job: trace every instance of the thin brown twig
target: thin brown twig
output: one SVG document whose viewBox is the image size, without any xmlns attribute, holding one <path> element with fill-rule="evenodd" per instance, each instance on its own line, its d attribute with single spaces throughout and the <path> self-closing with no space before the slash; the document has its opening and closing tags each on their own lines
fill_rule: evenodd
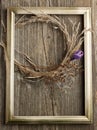
<svg viewBox="0 0 97 130">
<path fill-rule="evenodd" d="M 1 22 L 1 23 L 3 27 L 4 31 L 5 32 L 6 32 L 6 28 L 4 23 L 2 19 Z"/>
<path fill-rule="evenodd" d="M 24 19 L 25 15 L 23 15 L 16 21 L 15 26 L 22 20 L 23 17 Z"/>
</svg>

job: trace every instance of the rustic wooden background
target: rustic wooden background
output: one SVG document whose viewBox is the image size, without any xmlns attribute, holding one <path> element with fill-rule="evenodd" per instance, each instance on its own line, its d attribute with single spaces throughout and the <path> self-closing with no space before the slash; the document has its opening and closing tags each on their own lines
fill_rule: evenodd
<svg viewBox="0 0 97 130">
<path fill-rule="evenodd" d="M 46 84 L 42 82 L 35 83 L 31 85 L 30 84 L 30 83 L 25 82 L 20 75 L 16 73 L 15 76 L 15 105 L 15 115 L 64 115 L 68 114 L 75 115 L 84 114 L 83 105 L 83 96 L 82 79 L 78 76 L 75 80 L 73 87 L 69 89 L 67 87 L 65 92 L 63 93 L 62 94 L 60 90 L 53 87 L 55 89 L 53 89 Z M 46 24 L 44 25 L 40 24 L 36 24 L 34 25 L 29 25 L 22 28 L 16 29 L 16 49 L 21 50 L 26 53 L 32 57 L 33 61 L 40 65 L 49 65 L 49 59 L 52 64 L 58 64 L 62 58 L 63 54 L 63 46 L 65 46 L 61 44 L 63 39 L 59 32 L 53 29 L 54 28 L 49 28 Z M 2 49 L 0 47 L 0 102 L 0 130 L 33 130 L 31 129 L 40 130 L 96 130 L 97 128 L 96 107 L 97 109 L 97 89 L 96 87 L 94 88 L 95 85 L 97 80 L 96 81 L 95 74 L 93 79 L 95 83 L 93 84 L 94 96 L 94 123 L 91 125 L 6 125 L 4 124 L 5 116 L 5 65 L 3 53 Z M 1 0 L 0 2 L 1 14 L 1 18 L 6 24 L 6 8 L 10 6 L 33 6 L 31 7 L 40 6 L 51 7 L 55 6 L 60 7 L 92 7 L 92 22 L 94 30 L 96 31 L 97 27 L 96 21 L 97 13 L 96 5 L 97 1 L 95 0 L 86 0 L 88 1 L 80 0 L 81 1 L 75 0 L 8 0 Z M 96 33 L 94 33 L 93 40 L 93 49 L 94 50 L 95 47 L 95 52 L 93 50 L 93 65 L 93 70 L 95 70 L 95 63 L 97 62 L 96 55 Z M 1 29 L 0 38 L 6 39 L 6 35 L 4 35 L 2 27 Z M 24 62 L 23 58 L 17 54 L 16 53 L 16 58 L 22 62 Z M 74 20 L 82 21 L 82 17 L 72 17 L 73 21 Z M 45 45 L 46 49 L 46 56 L 45 58 L 43 44 Z M 51 56 L 50 58 L 49 52 L 50 51 Z M 30 43 L 34 40 L 33 44 Z M 47 90 L 46 87 L 50 87 Z M 31 46 L 29 48 L 29 45 L 33 45 Z M 34 42 L 37 41 L 37 44 Z M 23 47 L 26 46 L 26 49 Z M 32 55 L 31 51 L 33 51 Z M 1 23 L 0 26 L 1 28 Z M 53 43 L 54 40 L 54 45 Z"/>
<path fill-rule="evenodd" d="M 32 116 L 38 115 L 42 116 L 43 115 L 79 115 L 84 114 L 83 97 L 84 90 L 83 79 L 81 75 L 84 73 L 79 73 L 79 75 L 75 78 L 74 79 L 74 85 L 73 83 L 71 87 L 69 86 L 68 88 L 68 86 L 71 81 L 69 76 L 69 78 L 67 82 L 63 83 L 57 82 L 57 85 L 56 83 L 48 82 L 44 80 L 33 82 L 24 79 L 22 75 L 17 71 L 15 71 L 15 114 L 18 115 L 30 115 L 28 116 L 34 115 Z M 64 49 L 66 44 L 65 43 L 63 39 L 62 34 L 59 30 L 55 30 L 53 25 L 44 23 L 37 22 L 39 23 L 35 23 L 28 25 L 20 27 L 16 27 L 15 44 L 15 59 L 24 64 L 27 64 L 23 57 L 24 56 L 17 52 L 20 52 L 26 54 L 30 57 L 33 63 L 39 66 L 52 66 L 55 68 L 54 66 L 56 66 L 61 62 L 63 57 L 66 50 Z M 71 26 L 72 26 L 69 22 L 68 18 L 72 20 L 74 23 L 76 20 L 77 24 L 78 22 L 83 23 L 83 21 L 82 16 L 62 16 L 58 15 L 59 18 L 65 22 L 70 32 L 68 33 L 71 33 Z"/>
</svg>

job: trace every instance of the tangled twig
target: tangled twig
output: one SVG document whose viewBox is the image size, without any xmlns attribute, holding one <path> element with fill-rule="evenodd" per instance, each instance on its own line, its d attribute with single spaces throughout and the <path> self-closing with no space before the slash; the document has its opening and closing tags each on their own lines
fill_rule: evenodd
<svg viewBox="0 0 97 130">
<path fill-rule="evenodd" d="M 40 71 L 39 67 L 34 64 L 28 56 L 24 54 L 25 57 L 27 61 L 30 64 L 31 68 L 22 64 L 16 60 L 15 59 L 15 64 L 24 75 L 26 78 L 31 79 L 44 78 L 49 79 L 55 81 L 65 82 L 66 79 L 68 79 L 68 77 L 74 77 L 78 72 L 78 70 L 82 69 L 82 66 L 76 65 L 75 64 L 75 63 L 77 60 L 73 61 L 71 60 L 74 53 L 80 49 L 84 39 L 84 35 L 83 37 L 84 32 L 89 31 L 89 29 L 85 29 L 79 34 L 78 34 L 80 26 L 80 22 L 78 23 L 73 23 L 73 22 L 70 18 L 69 20 L 72 25 L 72 37 L 70 37 L 70 35 L 68 31 L 67 26 L 64 22 L 62 22 L 58 16 L 54 15 L 53 16 L 46 14 L 36 14 L 31 16 L 29 17 L 31 18 L 25 18 L 25 20 L 22 20 L 22 18 L 20 18 L 16 25 L 16 26 L 21 27 L 26 25 L 29 24 L 37 22 L 41 22 L 50 23 L 56 26 L 62 32 L 64 37 L 67 41 L 66 46 L 66 52 L 65 56 L 60 64 L 54 69 L 50 71 L 42 72 Z M 25 15 L 21 16 L 24 17 L 24 16 Z"/>
<path fill-rule="evenodd" d="M 25 65 L 20 63 L 20 62 L 15 59 L 14 62 L 14 63 L 20 71 L 24 76 L 27 79 L 33 80 L 34 79 L 46 79 L 51 81 L 66 82 L 66 80 L 72 80 L 73 77 L 79 73 L 79 70 L 82 70 L 83 66 L 80 65 L 80 60 L 76 59 L 72 59 L 74 54 L 78 51 L 79 51 L 81 47 L 84 40 L 84 33 L 87 31 L 91 31 L 91 29 L 84 29 L 79 35 L 80 21 L 79 23 L 73 22 L 70 18 L 69 21 L 72 27 L 72 34 L 70 35 L 68 31 L 67 26 L 63 21 L 61 21 L 59 17 L 55 15 L 41 14 L 36 14 L 31 16 L 28 18 L 24 15 L 18 19 L 15 25 L 17 26 L 15 27 L 21 27 L 26 25 L 29 24 L 37 22 L 41 22 L 50 23 L 55 27 L 60 30 L 63 34 L 64 39 L 66 39 L 66 50 L 65 55 L 62 61 L 59 65 L 60 66 L 52 67 L 44 67 L 38 66 L 34 63 L 32 61 L 28 55 L 21 53 L 16 50 L 20 55 L 23 55 L 24 59 L 28 62 L 30 66 Z M 1 45 L 4 49 L 6 64 L 7 64 L 9 61 L 8 56 L 6 44 L 2 43 L 0 43 L 0 47 Z M 2 25 L 5 31 L 5 27 L 2 21 Z M 41 69 L 45 69 L 47 71 L 41 71 Z M 8 66 L 6 65 L 7 67 L 8 70 Z M 24 18 L 25 16 L 25 19 L 22 18 Z"/>
</svg>

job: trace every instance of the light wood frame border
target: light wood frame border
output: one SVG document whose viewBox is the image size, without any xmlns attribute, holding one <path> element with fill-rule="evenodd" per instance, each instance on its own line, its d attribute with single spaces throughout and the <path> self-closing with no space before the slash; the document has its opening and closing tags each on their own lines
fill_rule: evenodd
<svg viewBox="0 0 97 130">
<path fill-rule="evenodd" d="M 85 70 L 84 76 L 85 74 L 85 86 L 84 84 L 85 92 L 85 115 L 71 116 L 15 116 L 14 113 L 14 46 L 15 38 L 14 40 L 15 32 L 15 14 L 31 14 L 33 13 L 38 14 L 42 14 L 42 12 L 49 14 L 55 14 L 74 15 L 83 15 L 84 17 L 84 28 L 91 28 L 91 8 L 87 7 L 86 8 L 82 7 L 18 7 L 11 7 L 7 9 L 7 48 L 9 59 L 9 63 L 6 75 L 6 123 L 31 124 L 65 124 L 69 123 L 72 124 L 88 124 L 92 122 L 93 116 L 92 118 L 93 113 L 92 96 L 92 35 L 90 31 L 84 33 L 85 37 L 84 44 L 84 56 L 85 62 L 84 66 Z"/>
</svg>

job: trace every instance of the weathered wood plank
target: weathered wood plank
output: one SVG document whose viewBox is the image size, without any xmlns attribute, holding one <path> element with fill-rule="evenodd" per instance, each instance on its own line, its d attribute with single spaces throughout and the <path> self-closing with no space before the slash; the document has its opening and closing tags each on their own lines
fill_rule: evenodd
<svg viewBox="0 0 97 130">
<path fill-rule="evenodd" d="M 39 115 L 50 115 L 54 114 L 56 115 L 59 113 L 64 114 L 64 112 L 68 114 L 70 112 L 68 108 L 69 107 L 72 107 L 72 104 L 75 104 L 75 107 L 71 109 L 71 114 L 78 113 L 83 113 L 83 110 L 79 109 L 79 106 L 83 104 L 82 101 L 78 100 L 73 95 L 72 96 L 70 91 L 74 94 L 76 93 L 78 97 L 79 94 L 79 99 L 82 97 L 83 89 L 78 89 L 77 86 L 79 80 L 75 80 L 77 81 L 75 84 L 75 88 L 71 89 L 64 95 L 66 99 L 67 103 L 67 110 L 61 110 L 59 105 L 60 105 L 64 104 L 65 105 L 64 101 L 62 101 L 62 97 L 58 95 L 58 90 L 56 89 L 52 90 L 50 87 L 46 94 L 46 91 L 45 84 L 41 83 L 42 84 L 38 83 L 31 85 L 28 84 L 30 83 L 25 83 L 22 79 L 20 83 L 17 83 L 20 77 L 20 75 L 17 76 L 15 91 L 15 99 L 16 97 L 15 106 L 15 114 L 18 115 L 26 115 L 24 114 L 31 115 L 29 114 L 34 115 L 32 114 Z M 20 31 L 21 30 L 17 30 L 16 36 L 17 38 L 17 44 L 18 42 L 20 46 L 22 41 L 23 43 L 23 47 L 25 44 L 27 49 L 23 49 L 23 51 L 29 55 L 31 54 L 29 48 L 30 44 L 33 40 L 37 42 L 37 46 L 33 41 L 33 46 L 30 48 L 33 49 L 34 57 L 33 54 L 31 56 L 37 64 L 41 65 L 45 65 L 48 64 L 50 57 L 48 48 L 53 48 L 54 50 L 54 55 L 52 51 L 52 58 L 51 62 L 59 63 L 59 59 L 63 58 L 62 57 L 62 53 L 57 60 L 58 53 L 58 49 L 62 50 L 63 45 L 57 44 L 59 43 L 63 40 L 59 32 L 54 31 L 54 28 L 50 29 L 47 25 L 41 25 L 39 23 L 37 27 L 37 25 L 33 26 L 33 25 L 25 27 L 25 29 Z M 35 0 L 37 1 L 31 0 L 9 0 L 11 1 L 2 0 L 2 17 L 3 19 L 5 14 L 4 9 L 5 9 L 9 6 L 67 6 L 71 7 L 74 6 L 92 6 L 91 4 L 91 0 L 84 1 L 84 0 L 79 1 L 77 0 Z M 15 130 L 43 130 L 89 130 L 93 129 L 93 125 L 64 125 L 58 126 L 60 125 L 53 125 L 49 126 L 47 125 L 37 126 L 27 125 L 11 126 L 7 125 L 6 127 L 3 123 L 0 127 L 1 129 L 8 130 L 10 129 Z M 2 116 L 1 121 L 4 121 L 4 112 L 5 104 L 4 106 L 5 94 L 5 73 L 4 69 L 2 69 L 5 63 L 4 64 L 4 60 L 2 64 L 0 67 L 0 79 L 1 83 L 0 92 L 1 97 L 0 98 L 0 112 Z M 44 56 L 43 43 L 46 44 L 46 50 L 47 58 Z M 28 35 L 32 33 L 37 33 L 29 39 L 28 40 Z M 1 54 L 0 58 L 0 62 L 3 58 L 1 51 L 0 54 Z M 23 62 L 21 57 L 19 56 L 18 55 L 19 60 Z M 17 45 L 16 48 L 19 48 L 21 51 L 21 47 Z M 32 104 L 30 99 L 35 100 Z M 52 91 L 54 91 L 54 95 L 52 98 Z M 71 106 L 70 106 L 70 102 L 67 101 L 71 99 Z M 54 46 L 52 46 L 53 42 L 52 42 L 54 39 Z M 22 36 L 24 36 L 26 40 L 23 39 Z M 41 49 L 39 48 L 40 43 L 41 45 Z M 53 104 L 55 107 L 52 109 Z M 55 38 L 59 37 L 57 40 Z M 40 62 L 40 58 L 41 60 L 43 62 Z M 40 29 L 41 30 L 43 31 L 41 33 Z M 24 42 L 27 41 L 27 44 Z M 42 85 L 43 86 L 45 87 L 43 89 Z M 50 37 L 49 39 L 46 37 Z M 40 99 L 40 103 L 38 102 Z M 59 104 L 59 100 L 60 100 L 60 104 Z M 27 106 L 27 107 L 24 106 L 28 105 Z M 44 111 L 41 110 L 44 109 Z M 39 109 L 34 109 L 37 108 Z"/>
<path fill-rule="evenodd" d="M 97 82 L 97 57 L 96 59 L 97 53 L 97 0 L 93 0 L 95 1 L 92 1 L 92 24 L 94 33 L 93 34 L 93 51 L 94 49 L 93 58 L 93 64 L 94 62 L 93 67 L 93 71 L 96 72 L 95 74 L 94 72 L 93 78 L 94 84 L 93 85 L 93 89 L 94 103 L 94 130 L 96 130 L 97 128 L 97 115 L 96 117 L 97 113 L 97 85 L 96 87 Z"/>
<path fill-rule="evenodd" d="M 17 81 L 15 79 L 15 88 L 19 87 L 17 86 L 17 82 L 18 83 L 20 87 L 19 93 L 21 93 L 15 98 L 17 99 L 19 95 L 19 112 L 20 110 L 19 115 L 25 114 L 26 116 L 28 112 L 30 116 L 31 114 L 31 113 L 35 115 L 40 115 L 37 113 L 41 113 L 41 111 L 46 111 L 45 105 L 43 105 L 42 101 L 44 100 L 42 91 L 46 91 L 45 90 L 46 87 L 48 90 L 49 91 L 45 94 L 49 94 L 47 98 L 48 102 L 49 102 L 48 106 L 48 112 L 53 111 L 52 113 L 54 113 L 51 115 L 71 115 L 75 113 L 76 115 L 80 115 L 80 112 L 77 112 L 82 110 L 83 111 L 81 107 L 83 103 L 83 97 L 79 98 L 79 93 L 81 96 L 85 92 L 81 91 L 83 90 L 82 86 L 83 86 L 81 78 L 76 78 L 75 81 L 74 87 L 72 86 L 71 90 L 69 89 L 68 91 L 68 83 L 67 86 L 67 90 L 69 94 L 63 93 L 65 92 L 62 93 L 60 89 L 57 88 L 56 84 L 52 84 L 52 83 L 47 85 L 44 81 L 42 82 L 30 83 L 26 83 L 26 81 L 20 76 Z M 22 28 L 18 29 L 19 37 L 16 37 L 16 43 L 19 47 L 19 49 L 18 51 L 23 53 L 24 54 L 30 53 L 29 57 L 33 57 L 32 59 L 35 64 L 42 66 L 50 66 L 50 62 L 53 65 L 59 64 L 61 62 L 63 55 L 62 57 L 62 52 L 64 56 L 64 49 L 63 51 L 64 46 L 61 44 L 63 43 L 62 39 L 63 39 L 61 35 L 62 35 L 60 31 L 56 30 L 52 27 L 52 29 L 49 28 L 50 27 L 46 25 L 48 24 L 36 23 L 35 24 L 35 25 L 33 24 L 34 27 L 36 25 L 36 34 L 35 31 L 32 35 L 31 32 L 28 36 L 29 29 L 32 29 L 33 31 L 33 28 L 31 28 L 32 24 L 30 26 L 20 27 Z M 21 54 L 18 60 L 22 63 L 24 64 L 26 62 Z M 73 16 L 70 18 L 80 21 L 80 17 L 77 17 Z M 46 30 L 47 26 L 50 31 L 51 32 L 50 34 L 46 34 L 47 28 Z M 68 17 L 65 16 L 64 20 L 67 24 L 68 22 Z M 50 43 L 48 43 L 48 37 L 51 38 Z M 31 36 L 33 35 L 35 39 L 36 36 L 36 41 L 32 39 L 34 38 Z M 32 42 L 28 42 L 30 38 Z M 50 109 L 49 110 L 50 106 L 52 106 L 52 109 Z M 18 104 L 17 100 L 15 100 L 16 102 L 16 104 Z M 39 104 L 41 107 L 41 109 L 39 109 Z M 74 100 L 74 94 L 76 98 Z M 78 83 L 80 84 L 76 85 L 78 81 Z M 66 87 L 64 83 L 63 85 L 65 87 Z M 39 100 L 42 98 L 43 98 L 43 100 Z M 30 99 L 29 96 L 29 95 L 31 95 Z M 80 102 L 80 105 L 77 104 Z M 32 107 L 32 106 L 34 106 L 33 110 Z M 56 110 L 59 109 L 59 112 Z M 69 30 L 69 26 L 68 24 L 68 28 Z M 36 45 L 36 49 L 34 48 Z M 16 56 L 17 58 L 17 54 L 16 52 Z M 51 100 L 51 104 L 49 101 Z M 17 74 L 16 78 L 18 76 Z M 42 86 L 45 86 L 45 89 L 44 87 Z M 81 112 L 82 114 L 84 113 L 82 112 Z M 71 27 L 70 30 L 71 32 Z M 17 47 L 16 50 L 18 49 Z M 40 89 L 41 86 L 41 91 Z M 29 90 L 30 87 L 30 92 Z M 71 92 L 72 89 L 72 94 Z M 57 96 L 60 95 L 62 96 Z M 68 100 L 65 99 L 67 98 Z M 19 42 L 18 40 L 19 38 Z M 29 49 L 29 53 L 28 51 Z"/>
</svg>

